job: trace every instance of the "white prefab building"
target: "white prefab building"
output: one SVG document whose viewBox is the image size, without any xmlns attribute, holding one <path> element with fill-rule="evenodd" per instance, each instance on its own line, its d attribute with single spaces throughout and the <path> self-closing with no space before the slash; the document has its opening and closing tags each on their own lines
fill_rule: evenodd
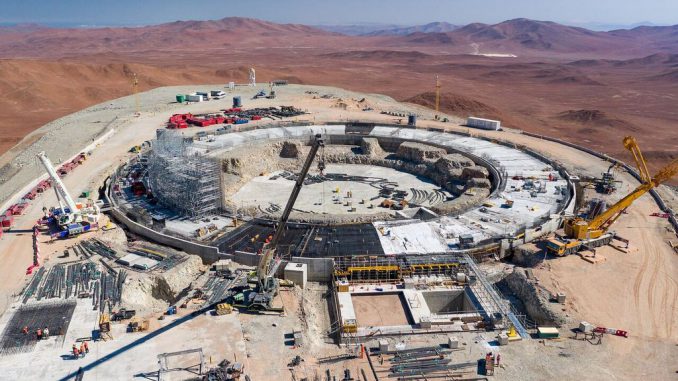
<svg viewBox="0 0 678 381">
<path fill-rule="evenodd" d="M 467 126 L 472 127 L 488 130 L 500 130 L 501 126 L 500 121 L 474 117 L 467 117 Z"/>
<path fill-rule="evenodd" d="M 186 100 L 189 102 L 202 102 L 204 99 L 202 95 L 194 94 L 190 94 L 186 96 Z"/>
</svg>

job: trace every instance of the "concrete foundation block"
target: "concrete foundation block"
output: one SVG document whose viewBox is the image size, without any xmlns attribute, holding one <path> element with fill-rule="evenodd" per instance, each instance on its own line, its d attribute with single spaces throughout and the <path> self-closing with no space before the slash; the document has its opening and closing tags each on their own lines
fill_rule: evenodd
<svg viewBox="0 0 678 381">
<path fill-rule="evenodd" d="M 284 270 L 284 275 L 285 279 L 292 281 L 296 285 L 298 285 L 302 288 L 304 288 L 307 281 L 307 264 L 290 262 L 286 266 Z"/>
<path fill-rule="evenodd" d="M 566 294 L 564 293 L 557 293 L 556 298 L 558 303 L 563 304 L 565 303 L 566 298 Z"/>
<path fill-rule="evenodd" d="M 459 347 L 459 340 L 457 337 L 449 336 L 448 339 L 448 347 L 451 349 L 455 349 Z"/>
<path fill-rule="evenodd" d="M 509 341 L 509 338 L 507 334 L 503 333 L 502 333 L 497 336 L 497 340 L 499 344 L 499 345 L 503 346 L 504 345 L 508 345 Z"/>
<path fill-rule="evenodd" d="M 379 343 L 379 351 L 381 352 L 385 352 L 389 351 L 389 344 L 388 340 L 381 339 L 383 340 L 379 340 L 378 345 Z"/>
<path fill-rule="evenodd" d="M 420 320 L 420 328 L 422 328 L 427 329 L 432 327 L 432 322 L 430 317 L 428 316 L 422 316 Z"/>
</svg>

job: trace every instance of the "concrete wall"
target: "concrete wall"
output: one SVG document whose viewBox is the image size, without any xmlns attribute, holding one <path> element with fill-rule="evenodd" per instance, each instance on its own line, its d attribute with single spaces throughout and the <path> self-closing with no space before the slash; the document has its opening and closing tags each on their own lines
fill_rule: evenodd
<svg viewBox="0 0 678 381">
<path fill-rule="evenodd" d="M 316 258 L 294 257 L 290 260 L 283 260 L 279 266 L 277 276 L 282 277 L 286 265 L 290 262 L 299 263 L 303 263 L 307 265 L 307 280 L 314 282 L 331 282 L 334 269 L 334 260 L 331 258 Z M 220 258 L 228 258 L 238 263 L 249 266 L 257 266 L 261 255 L 238 251 L 232 254 L 219 253 Z"/>
<path fill-rule="evenodd" d="M 436 314 L 457 313 L 475 311 L 476 309 L 472 304 L 465 291 L 463 290 L 451 290 L 449 291 L 422 291 L 422 295 L 431 313 Z"/>
</svg>

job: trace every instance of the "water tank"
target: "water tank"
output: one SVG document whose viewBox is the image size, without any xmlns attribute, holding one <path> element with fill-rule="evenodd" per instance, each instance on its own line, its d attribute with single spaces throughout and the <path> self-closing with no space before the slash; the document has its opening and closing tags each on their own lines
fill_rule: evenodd
<svg viewBox="0 0 678 381">
<path fill-rule="evenodd" d="M 416 126 L 416 115 L 414 114 L 410 114 L 408 117 L 408 125 L 411 126 Z"/>
<path fill-rule="evenodd" d="M 234 97 L 233 98 L 233 108 L 242 107 L 242 103 L 241 98 L 240 96 L 236 96 Z"/>
</svg>

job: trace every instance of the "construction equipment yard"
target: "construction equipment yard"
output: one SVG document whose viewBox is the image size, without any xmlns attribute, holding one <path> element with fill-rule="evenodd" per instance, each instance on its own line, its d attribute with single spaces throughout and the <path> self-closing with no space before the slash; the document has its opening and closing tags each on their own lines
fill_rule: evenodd
<svg viewBox="0 0 678 381">
<path fill-rule="evenodd" d="M 623 145 L 634 154 L 635 163 L 623 163 L 573 145 L 512 129 L 497 130 L 499 121 L 483 120 L 492 130 L 470 127 L 467 120 L 379 95 L 279 81 L 276 86 L 204 85 L 159 88 L 85 109 L 43 126 L 17 156 L 1 156 L 0 207 L 3 229 L 0 240 L 0 379 L 116 379 L 366 380 L 416 380 L 673 379 L 678 355 L 678 241 L 676 217 L 678 191 L 664 183 L 678 172 L 678 161 L 650 174 L 635 138 L 610 135 L 610 144 Z M 73 348 L 88 342 L 87 354 L 74 357 Z"/>
</svg>

